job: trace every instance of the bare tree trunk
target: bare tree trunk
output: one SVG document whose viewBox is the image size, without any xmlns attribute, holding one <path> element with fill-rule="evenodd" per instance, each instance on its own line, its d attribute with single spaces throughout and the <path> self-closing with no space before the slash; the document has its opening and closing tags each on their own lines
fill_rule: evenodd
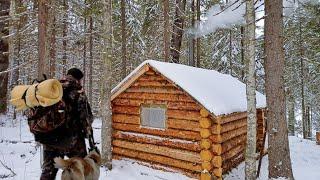
<svg viewBox="0 0 320 180">
<path fill-rule="evenodd" d="M 246 3 L 246 13 L 245 20 L 246 18 L 245 39 L 245 52 L 244 56 L 246 64 L 247 78 L 246 84 L 247 104 L 247 110 L 248 114 L 247 121 L 247 140 L 245 160 L 245 174 L 246 180 L 256 180 L 256 156 L 257 158 L 256 151 L 256 133 L 257 135 L 256 126 L 257 128 L 256 119 L 256 95 L 255 88 L 256 90 L 255 75 L 255 17 L 254 4 L 254 0 L 247 0 Z M 232 59 L 230 59 L 230 73 L 232 76 Z M 230 44 L 231 42 L 231 30 L 230 32 Z"/>
<path fill-rule="evenodd" d="M 182 40 L 184 24 L 184 16 L 185 12 L 186 0 L 176 0 L 175 7 L 175 16 L 174 20 L 172 37 L 171 42 L 171 46 L 170 53 L 172 57 L 172 61 L 176 63 L 179 63 L 180 51 Z"/>
<path fill-rule="evenodd" d="M 194 48 L 195 50 L 194 46 L 195 44 L 194 35 L 191 33 L 190 32 L 188 38 L 189 42 L 188 40 L 189 54 L 188 53 L 189 61 L 189 65 L 191 66 L 195 66 L 194 55 Z M 190 18 L 191 22 L 191 26 L 194 27 L 195 21 L 195 1 L 193 0 L 191 0 L 191 13 Z"/>
<path fill-rule="evenodd" d="M 7 70 L 8 66 L 9 66 L 8 49 L 8 42 L 6 39 L 2 39 L 3 36 L 5 36 L 9 35 L 8 27 L 10 22 L 6 21 L 0 21 L 0 72 L 3 71 Z M 6 73 L 0 75 L 0 88 L 1 86 L 0 90 L 0 113 L 4 113 L 6 111 L 7 107 L 7 94 L 8 74 Z M 10 1 L 6 0 L 0 0 L 0 17 L 9 15 Z"/>
<path fill-rule="evenodd" d="M 90 25 L 89 30 L 90 35 L 89 39 L 90 37 L 89 44 L 90 42 L 89 47 L 89 55 L 90 57 L 89 62 L 90 60 L 89 65 L 89 101 L 92 106 L 92 99 L 93 83 L 93 79 L 92 75 L 93 76 L 92 72 L 93 66 L 93 34 L 92 36 L 93 30 L 93 19 L 91 14 L 89 21 L 90 19 L 89 27 Z"/>
<path fill-rule="evenodd" d="M 232 47 L 232 29 L 230 29 L 229 32 L 229 66 L 230 64 L 229 69 L 229 73 L 232 77 L 233 64 L 233 60 Z"/>
<path fill-rule="evenodd" d="M 121 74 L 122 78 L 125 78 L 127 74 L 126 70 L 127 66 L 126 51 L 126 19 L 125 4 L 125 0 L 121 0 L 121 37 L 122 43 L 121 47 L 122 55 L 122 69 Z"/>
<path fill-rule="evenodd" d="M 103 59 L 102 69 L 104 70 L 102 77 L 103 77 L 101 82 L 102 88 L 101 96 L 102 100 L 101 106 L 102 122 L 101 141 L 102 139 L 102 164 L 109 169 L 113 168 L 112 167 L 112 146 L 111 142 L 112 134 L 112 129 L 111 106 L 111 88 L 112 66 L 112 46 L 113 42 L 112 13 L 112 0 L 103 0 L 103 6 L 102 15 L 103 23 L 102 27 L 103 47 L 102 59 Z"/>
<path fill-rule="evenodd" d="M 47 46 L 47 32 L 48 8 L 48 1 L 44 0 L 39 0 L 38 3 L 39 3 L 38 24 L 38 28 L 39 44 L 39 48 L 38 46 L 39 52 L 38 71 L 38 77 L 39 79 L 42 78 L 42 74 L 44 74 L 49 71 L 48 70 L 47 66 L 48 66 Z"/>
<path fill-rule="evenodd" d="M 268 109 L 267 113 L 268 121 L 268 136 L 269 176 L 270 179 L 276 179 L 281 177 L 289 179 L 293 179 L 292 168 L 291 164 L 287 129 L 285 100 L 284 87 L 284 70 L 283 27 L 283 0 L 270 0 L 265 2 L 265 12 L 266 16 L 265 21 L 265 41 L 266 57 L 265 61 L 266 81 L 266 89 L 267 105 Z"/>
<path fill-rule="evenodd" d="M 87 30 L 87 18 L 85 15 L 84 20 L 84 34 L 83 39 L 84 37 L 83 46 L 83 72 L 84 75 L 83 80 L 83 85 L 84 89 L 88 90 L 86 88 L 87 83 L 86 82 L 87 77 L 86 79 L 87 72 L 86 71 L 87 52 L 87 43 L 86 39 L 87 40 L 86 36 Z M 86 8 L 87 6 L 86 0 L 85 0 Z"/>
<path fill-rule="evenodd" d="M 169 60 L 169 50 L 170 52 L 169 45 L 169 40 L 170 42 L 169 33 L 170 33 L 169 26 L 169 0 L 163 0 L 163 7 L 164 23 L 164 29 L 163 33 L 164 41 L 164 58 L 165 62 L 168 62 Z"/>
<path fill-rule="evenodd" d="M 295 106 L 294 96 L 290 93 L 288 93 L 288 125 L 289 135 L 294 136 L 295 134 Z"/>
<path fill-rule="evenodd" d="M 304 70 L 303 55 L 304 57 L 303 51 L 302 38 L 302 34 L 301 19 L 299 19 L 299 46 L 300 64 L 300 68 L 301 74 L 300 72 L 301 82 L 301 104 L 302 120 L 303 138 L 306 139 L 307 137 L 306 119 L 305 101 L 305 96 L 304 89 L 305 91 L 304 84 Z"/>
<path fill-rule="evenodd" d="M 67 52 L 67 41 L 68 25 L 68 20 L 67 22 L 68 16 L 68 4 L 67 0 L 63 0 L 64 11 L 63 24 L 63 44 L 62 42 L 63 50 L 63 55 L 62 60 L 63 70 L 63 74 L 66 74 Z"/>
<path fill-rule="evenodd" d="M 244 64 L 244 28 L 242 25 L 240 29 L 241 35 L 241 63 L 244 67 L 245 62 Z M 243 81 L 245 77 L 245 75 L 244 68 L 241 68 L 241 80 Z"/>
<path fill-rule="evenodd" d="M 50 77 L 53 78 L 55 77 L 56 69 L 56 18 L 55 14 L 54 3 L 56 1 L 52 1 L 51 7 L 49 11 L 49 21 L 48 26 L 49 28 L 48 33 L 48 37 L 50 37 L 50 48 L 49 46 L 50 54 Z"/>
<path fill-rule="evenodd" d="M 200 63 L 201 65 L 200 60 L 200 52 L 201 54 L 200 49 L 200 41 L 201 43 L 200 38 L 199 36 L 196 40 L 196 55 L 197 63 L 196 67 L 200 67 L 201 66 Z M 199 23 L 200 19 L 201 12 L 200 7 L 200 0 L 196 0 L 197 2 L 196 1 L 197 5 L 196 3 L 197 15 L 197 20 Z"/>
</svg>

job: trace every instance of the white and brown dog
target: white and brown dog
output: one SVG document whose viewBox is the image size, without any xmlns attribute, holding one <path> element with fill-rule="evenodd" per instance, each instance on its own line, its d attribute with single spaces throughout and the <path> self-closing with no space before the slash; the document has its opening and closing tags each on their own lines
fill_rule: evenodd
<svg viewBox="0 0 320 180">
<path fill-rule="evenodd" d="M 63 170 L 61 177 L 61 180 L 98 180 L 100 175 L 101 156 L 97 150 L 93 150 L 89 152 L 89 154 L 84 158 L 74 157 L 69 159 L 55 158 L 54 157 L 55 167 L 59 168 Z"/>
</svg>

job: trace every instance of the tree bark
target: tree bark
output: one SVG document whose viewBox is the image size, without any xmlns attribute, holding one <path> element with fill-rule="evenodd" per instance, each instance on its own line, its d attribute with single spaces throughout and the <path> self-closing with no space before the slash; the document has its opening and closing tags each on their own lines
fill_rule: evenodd
<svg viewBox="0 0 320 180">
<path fill-rule="evenodd" d="M 300 69 L 301 87 L 301 106 L 302 118 L 302 122 L 303 138 L 306 139 L 307 137 L 306 119 L 305 96 L 304 90 L 305 92 L 304 81 L 304 67 L 303 58 L 304 54 L 302 42 L 302 34 L 301 19 L 299 19 L 299 45 L 300 65 Z"/>
<path fill-rule="evenodd" d="M 172 37 L 171 42 L 171 46 L 170 53 L 172 57 L 172 61 L 175 63 L 179 63 L 180 53 L 180 51 L 182 40 L 184 24 L 184 18 L 185 12 L 186 0 L 176 0 L 175 7 L 175 16 L 174 20 Z"/>
<path fill-rule="evenodd" d="M 63 68 L 63 74 L 66 74 L 67 58 L 67 41 L 68 25 L 68 20 L 67 22 L 68 16 L 68 4 L 67 0 L 63 0 L 64 11 L 63 22 L 63 44 L 62 42 L 63 50 L 62 64 Z"/>
<path fill-rule="evenodd" d="M 194 55 L 194 51 L 195 47 L 194 49 L 195 44 L 194 35 L 190 33 L 189 34 L 188 38 L 189 42 L 188 40 L 189 54 L 188 52 L 189 58 L 189 65 L 191 66 L 195 66 Z M 191 16 L 190 14 L 191 27 L 194 27 L 195 21 L 195 0 L 191 0 Z"/>
<path fill-rule="evenodd" d="M 197 62 L 195 63 L 197 63 L 196 67 L 200 67 L 201 66 L 200 59 L 200 43 L 201 41 L 199 36 L 196 40 L 196 56 Z M 200 17 L 201 13 L 200 6 L 200 0 L 196 0 L 197 2 L 196 1 L 197 5 L 196 3 L 197 15 L 197 21 L 200 22 Z"/>
<path fill-rule="evenodd" d="M 244 67 L 244 28 L 242 25 L 240 29 L 241 37 L 241 63 Z M 244 81 L 245 77 L 245 73 L 244 68 L 241 68 L 241 80 Z"/>
<path fill-rule="evenodd" d="M 56 67 L 56 15 L 54 7 L 56 7 L 52 4 L 54 4 L 54 1 L 52 1 L 51 7 L 49 11 L 49 23 L 48 37 L 50 37 L 50 45 L 49 49 L 50 53 L 50 77 L 53 78 L 55 77 Z"/>
<path fill-rule="evenodd" d="M 126 69 L 127 67 L 126 50 L 126 43 L 127 45 L 126 38 L 126 19 L 125 4 L 125 0 L 121 0 L 121 37 L 122 43 L 121 47 L 122 55 L 122 68 L 121 75 L 123 80 L 126 77 L 127 73 Z"/>
<path fill-rule="evenodd" d="M 89 47 L 89 57 L 90 55 L 89 64 L 89 101 L 92 106 L 92 99 L 93 83 L 93 79 L 92 75 L 93 76 L 92 72 L 93 64 L 93 34 L 92 36 L 93 30 L 93 19 L 91 14 L 89 21 L 90 19 L 89 26 L 90 26 L 89 29 L 90 36 L 89 39 L 90 37 L 89 44 L 90 42 Z"/>
<path fill-rule="evenodd" d="M 49 71 L 47 65 L 48 67 L 47 44 L 47 39 L 48 41 L 47 32 L 47 28 L 48 22 L 47 24 L 48 18 L 48 1 L 44 0 L 39 0 L 38 2 L 39 4 L 38 21 L 38 28 L 39 44 L 39 48 L 38 46 L 39 52 L 38 71 L 38 79 L 44 78 L 42 76 L 42 75 Z"/>
<path fill-rule="evenodd" d="M 247 141 L 245 159 L 245 174 L 246 180 L 256 180 L 256 141 L 257 137 L 256 136 L 257 132 L 256 109 L 256 95 L 255 88 L 256 90 L 255 75 L 255 15 L 254 0 L 247 0 L 246 3 L 246 15 L 245 17 L 246 21 L 245 36 L 245 52 L 244 56 L 246 64 L 247 78 L 246 88 L 247 100 L 247 110 L 248 114 L 247 119 Z M 232 76 L 232 59 L 230 55 L 230 73 Z M 231 45 L 231 30 L 230 32 L 230 47 Z"/>
<path fill-rule="evenodd" d="M 111 96 L 111 88 L 112 66 L 112 46 L 113 42 L 112 13 L 112 0 L 102 0 L 103 6 L 102 15 L 103 23 L 102 27 L 103 47 L 104 47 L 102 55 L 102 59 L 103 61 L 102 66 L 103 72 L 101 84 L 102 86 L 102 90 L 101 94 L 102 100 L 101 106 L 102 122 L 101 141 L 102 139 L 102 164 L 109 169 L 113 168 L 112 167 L 112 146 L 111 142 L 112 134 L 112 129 L 111 106 L 111 102 L 110 104 Z"/>
<path fill-rule="evenodd" d="M 169 40 L 170 42 L 169 35 L 170 32 L 169 27 L 169 0 L 163 0 L 163 7 L 164 23 L 164 30 L 163 34 L 164 40 L 164 58 L 165 62 L 168 62 L 169 60 Z"/>
<path fill-rule="evenodd" d="M 0 21 L 0 72 L 7 70 L 8 66 L 9 66 L 8 49 L 8 42 L 6 39 L 2 39 L 2 35 L 3 36 L 9 35 L 8 27 L 9 23 L 8 21 Z M 0 113 L 4 113 L 6 111 L 7 107 L 7 90 L 8 78 L 8 74 L 6 73 L 0 75 L 0 88 L 1 86 L 0 90 Z M 0 17 L 9 15 L 10 1 L 6 0 L 0 0 Z"/>
<path fill-rule="evenodd" d="M 288 101 L 288 125 L 289 135 L 294 136 L 295 134 L 295 122 L 296 124 L 295 117 L 295 105 L 294 96 L 290 93 L 287 95 L 289 96 Z"/>
<path fill-rule="evenodd" d="M 289 179 L 293 179 L 292 169 L 290 157 L 287 126 L 285 110 L 284 77 L 284 70 L 283 27 L 283 4 L 282 0 L 270 0 L 265 2 L 265 12 L 266 16 L 265 21 L 265 37 L 266 57 L 265 61 L 266 81 L 266 94 L 268 111 L 267 112 L 268 122 L 267 126 L 268 132 L 268 141 L 269 171 L 269 179 L 276 179 L 281 177 Z"/>
</svg>

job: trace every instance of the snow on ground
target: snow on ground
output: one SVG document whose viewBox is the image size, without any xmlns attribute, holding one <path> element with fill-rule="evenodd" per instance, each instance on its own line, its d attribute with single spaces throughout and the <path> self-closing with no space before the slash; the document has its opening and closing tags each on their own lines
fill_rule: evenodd
<svg viewBox="0 0 320 180">
<path fill-rule="evenodd" d="M 6 116 L 0 116 L 0 179 L 13 180 L 38 180 L 40 175 L 40 147 L 33 140 L 33 136 L 29 132 L 25 118 L 21 117 L 15 122 L 10 121 Z M 304 140 L 297 137 L 289 137 L 290 143 L 291 157 L 293 165 L 293 172 L 296 180 L 316 180 L 320 179 L 320 146 L 316 145 L 314 141 Z M 113 168 L 111 171 L 107 171 L 102 167 L 100 180 L 112 179 L 113 180 L 181 180 L 191 179 L 181 174 L 172 172 L 165 172 L 161 170 L 155 170 L 135 161 L 126 159 L 127 160 L 113 160 Z M 229 174 L 225 175 L 226 180 L 244 180 L 244 162 L 236 168 L 232 170 Z M 267 156 L 263 158 L 260 180 L 267 180 Z M 98 143 L 100 142 L 100 128 L 101 122 L 95 119 L 94 128 L 95 137 Z M 12 169 L 11 170 L 17 174 L 13 176 L 11 172 L 4 167 L 3 164 Z M 57 177 L 61 174 L 60 170 Z M 1 122 L 7 122 L 2 125 Z M 20 122 L 22 122 L 20 127 Z"/>
<path fill-rule="evenodd" d="M 293 168 L 293 172 L 295 180 L 320 180 L 320 145 L 316 145 L 315 141 L 306 140 L 293 136 L 289 136 L 290 152 L 291 160 Z M 226 176 L 225 180 L 243 179 L 244 175 L 244 162 L 234 169 Z M 260 180 L 267 180 L 268 174 L 268 159 L 266 155 L 262 160 L 261 173 Z"/>
<path fill-rule="evenodd" d="M 33 135 L 29 132 L 25 117 L 18 117 L 18 121 L 13 122 L 6 117 L 0 115 L 0 173 L 0 179 L 13 180 L 38 180 L 41 172 L 40 159 L 40 147 L 33 139 Z M 172 172 L 165 172 L 161 170 L 155 170 L 133 160 L 126 159 L 124 160 L 113 160 L 113 167 L 112 171 L 107 171 L 103 168 L 101 168 L 101 173 L 100 180 L 112 179 L 113 180 L 141 180 L 145 179 L 152 180 L 184 180 L 189 178 L 181 174 Z M 99 120 L 95 120 L 93 127 L 96 140 L 97 143 L 100 143 L 100 129 L 101 123 Z M 17 174 L 13 176 L 11 172 L 4 167 L 1 162 L 6 166 L 12 169 L 11 170 Z M 61 171 L 59 171 L 56 179 L 60 180 L 59 175 L 61 175 Z M 20 129 L 20 121 L 21 125 L 21 132 Z M 5 122 L 3 125 L 1 122 Z"/>
</svg>

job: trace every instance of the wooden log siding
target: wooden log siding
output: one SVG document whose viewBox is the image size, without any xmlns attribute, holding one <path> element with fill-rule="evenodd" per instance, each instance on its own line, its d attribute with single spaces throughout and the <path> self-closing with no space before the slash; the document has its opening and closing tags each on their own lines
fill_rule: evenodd
<svg viewBox="0 0 320 180">
<path fill-rule="evenodd" d="M 198 142 L 189 141 L 177 139 L 168 138 L 164 138 L 156 136 L 152 136 L 150 135 L 146 136 L 145 134 L 141 134 L 131 133 L 120 131 L 114 131 L 113 134 L 114 139 L 119 139 L 134 142 L 150 144 L 161 146 L 164 146 L 179 149 L 186 150 L 196 152 L 200 152 L 200 146 Z"/>
<path fill-rule="evenodd" d="M 154 154 L 161 155 L 163 156 L 181 160 L 190 162 L 195 163 L 201 163 L 200 157 L 199 153 L 192 152 L 183 150 L 175 149 L 163 146 L 154 145 L 150 144 L 146 144 L 121 140 L 114 140 L 112 143 L 114 147 L 117 147 L 124 148 L 136 151 L 144 152 Z"/>
<path fill-rule="evenodd" d="M 114 128 L 112 129 L 130 132 L 136 132 L 145 134 L 156 135 L 163 137 L 170 137 L 188 140 L 200 140 L 200 134 L 197 132 L 192 131 L 188 131 L 169 129 L 162 130 L 160 129 L 155 129 L 140 127 L 140 125 L 130 124 L 117 123 L 113 123 L 112 127 Z"/>
<path fill-rule="evenodd" d="M 112 101 L 113 106 L 114 105 L 121 106 L 133 106 L 140 107 L 142 103 L 143 104 L 164 104 L 166 105 L 168 109 L 179 110 L 187 110 L 198 111 L 200 110 L 200 106 L 196 103 L 192 102 L 177 102 L 167 101 L 157 100 L 139 99 L 126 99 L 118 98 Z"/>
<path fill-rule="evenodd" d="M 165 165 L 193 171 L 200 172 L 201 172 L 201 165 L 194 163 L 189 162 L 163 156 L 154 154 L 153 153 L 149 153 L 131 150 L 125 148 L 113 147 L 113 152 L 114 154 L 123 156 L 136 159 L 139 159 L 151 162 L 159 163 Z"/>
<path fill-rule="evenodd" d="M 180 169 L 186 172 L 196 172 L 201 175 L 201 179 L 205 179 L 213 175 L 220 179 L 225 172 L 238 165 L 244 158 L 243 154 L 246 140 L 246 122 L 247 112 L 242 112 L 219 116 L 214 116 L 206 110 L 197 102 L 183 90 L 151 68 L 136 80 L 114 99 L 112 100 L 113 124 L 114 131 L 113 136 L 113 151 L 116 157 L 126 157 L 143 161 L 159 164 L 173 168 Z M 161 104 L 166 105 L 167 109 L 166 129 L 163 130 L 140 127 L 140 107 L 144 104 Z M 264 110 L 259 109 L 257 112 L 257 147 L 261 149 L 261 145 L 264 131 Z"/>
</svg>

